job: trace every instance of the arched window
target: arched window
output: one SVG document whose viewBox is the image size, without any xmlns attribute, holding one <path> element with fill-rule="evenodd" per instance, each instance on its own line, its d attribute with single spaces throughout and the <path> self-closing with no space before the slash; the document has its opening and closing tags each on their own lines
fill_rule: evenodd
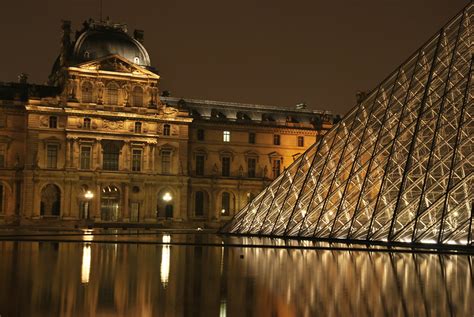
<svg viewBox="0 0 474 317">
<path fill-rule="evenodd" d="M 137 133 L 141 133 L 142 131 L 142 123 L 140 122 L 135 122 L 134 128 L 134 132 Z"/>
<path fill-rule="evenodd" d="M 49 128 L 57 128 L 57 121 L 58 121 L 56 116 L 50 116 L 49 119 Z"/>
<path fill-rule="evenodd" d="M 143 89 L 139 86 L 135 86 L 132 93 L 132 106 L 139 107 L 143 106 Z"/>
<path fill-rule="evenodd" d="M 229 216 L 231 211 L 230 209 L 231 207 L 231 194 L 228 192 L 223 192 L 222 195 L 222 202 L 221 215 L 224 216 Z"/>
<path fill-rule="evenodd" d="M 106 98 L 106 103 L 110 105 L 118 105 L 118 92 L 119 88 L 117 84 L 113 83 L 109 83 L 106 88 L 107 92 Z"/>
<path fill-rule="evenodd" d="M 82 83 L 81 91 L 82 101 L 84 103 L 89 103 L 93 102 L 92 93 L 93 88 L 92 84 L 88 81 L 86 81 Z"/>
<path fill-rule="evenodd" d="M 163 135 L 165 136 L 169 136 L 170 134 L 170 126 L 169 124 L 165 124 L 163 127 Z"/>
<path fill-rule="evenodd" d="M 91 127 L 91 119 L 89 118 L 84 118 L 83 123 L 83 128 L 86 129 L 90 129 Z"/>
</svg>

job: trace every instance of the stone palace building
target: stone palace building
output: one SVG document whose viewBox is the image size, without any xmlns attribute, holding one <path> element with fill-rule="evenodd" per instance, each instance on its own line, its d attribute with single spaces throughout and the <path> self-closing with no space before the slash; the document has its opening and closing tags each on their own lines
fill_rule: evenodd
<svg viewBox="0 0 474 317">
<path fill-rule="evenodd" d="M 25 75 L 20 75 L 18 83 L 0 83 L 0 223 L 46 223 L 53 221 L 74 223 L 79 221 L 120 223 L 129 222 L 141 223 L 182 222 L 211 225 L 229 219 L 277 176 L 339 119 L 327 111 L 307 110 L 303 104 L 291 109 L 234 103 L 175 98 L 159 89 L 159 75 L 151 65 L 150 58 L 143 44 L 144 32 L 137 29 L 131 37 L 123 25 L 89 20 L 73 37 L 70 22 L 64 20 L 60 54 L 53 66 L 48 85 L 29 84 Z"/>
</svg>

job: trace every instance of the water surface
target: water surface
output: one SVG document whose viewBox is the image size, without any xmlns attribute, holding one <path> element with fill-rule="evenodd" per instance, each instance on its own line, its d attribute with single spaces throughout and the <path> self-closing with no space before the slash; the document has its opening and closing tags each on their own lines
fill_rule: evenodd
<svg viewBox="0 0 474 317">
<path fill-rule="evenodd" d="M 109 232 L 104 235 L 93 235 L 74 232 L 16 232 L 15 241 L 0 241 L 0 313 L 1 317 L 14 316 L 473 316 L 474 309 L 473 286 L 473 257 L 464 255 L 419 253 L 282 248 L 244 247 L 245 244 L 255 243 L 256 239 L 228 238 L 205 234 L 180 234 L 157 232 Z M 272 242 L 281 247 L 282 242 Z"/>
</svg>

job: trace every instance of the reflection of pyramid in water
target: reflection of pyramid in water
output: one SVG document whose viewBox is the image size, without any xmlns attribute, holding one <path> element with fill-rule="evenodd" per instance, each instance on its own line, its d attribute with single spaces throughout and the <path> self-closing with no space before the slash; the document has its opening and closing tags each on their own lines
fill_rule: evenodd
<svg viewBox="0 0 474 317">
<path fill-rule="evenodd" d="M 472 65 L 472 16 L 474 6 L 471 2 L 467 7 L 375 89 L 338 124 L 302 155 L 223 228 L 224 232 L 246 234 L 331 239 L 472 245 L 473 232 L 472 215 L 473 196 L 474 132 L 471 73 Z"/>
</svg>

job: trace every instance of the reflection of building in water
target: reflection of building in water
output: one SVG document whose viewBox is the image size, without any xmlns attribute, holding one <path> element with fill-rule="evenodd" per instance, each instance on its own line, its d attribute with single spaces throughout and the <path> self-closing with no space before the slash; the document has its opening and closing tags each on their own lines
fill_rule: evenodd
<svg viewBox="0 0 474 317">
<path fill-rule="evenodd" d="M 160 76 L 153 66 L 144 45 L 143 31 L 137 31 L 132 35 L 128 34 L 126 26 L 107 22 L 86 21 L 74 37 L 70 21 L 64 21 L 62 28 L 63 34 L 60 55 L 53 67 L 48 85 L 31 85 L 23 75 L 19 83 L 0 84 L 0 222 L 9 222 L 17 219 L 42 222 L 46 219 L 75 220 L 87 218 L 99 222 L 161 222 L 167 220 L 215 223 L 229 219 L 323 134 L 329 129 L 336 118 L 329 112 L 292 107 L 287 108 L 176 98 L 164 93 L 160 95 Z M 86 198 L 86 192 L 93 193 L 93 198 Z"/>
<path fill-rule="evenodd" d="M 84 243 L 82 257 L 81 278 L 81 282 L 85 284 L 89 282 L 90 275 L 91 257 L 91 248 L 89 243 Z"/>
<path fill-rule="evenodd" d="M 344 316 L 470 316 L 474 309 L 473 256 L 452 255 L 391 253 L 350 251 L 294 250 L 259 248 L 224 248 L 224 268 L 221 276 L 222 247 L 186 246 L 174 246 L 169 255 L 170 269 L 166 288 L 162 283 L 163 245 L 155 245 L 91 243 L 90 248 L 74 243 L 60 243 L 0 242 L 0 309 L 5 316 L 197 316 Z M 88 252 L 90 256 L 89 283 L 81 284 Z M 84 252 L 83 262 L 77 260 Z"/>
<path fill-rule="evenodd" d="M 162 241 L 164 244 L 162 246 L 161 262 L 160 269 L 160 278 L 164 288 L 166 288 L 168 284 L 170 271 L 170 245 L 165 243 L 170 243 L 171 241 L 171 236 L 169 235 L 163 235 Z"/>
</svg>

